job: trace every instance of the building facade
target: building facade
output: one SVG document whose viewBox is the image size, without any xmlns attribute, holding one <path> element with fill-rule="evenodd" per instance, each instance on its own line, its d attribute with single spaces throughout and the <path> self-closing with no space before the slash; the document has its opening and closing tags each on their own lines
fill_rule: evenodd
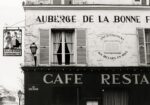
<svg viewBox="0 0 150 105">
<path fill-rule="evenodd" d="M 149 99 L 150 95 L 150 70 L 149 72 L 150 56 L 150 13 L 149 0 L 128 0 L 124 1 L 118 0 L 91 0 L 27 0 L 23 5 L 25 12 L 25 30 L 24 43 L 25 47 L 24 54 L 24 66 L 21 68 L 24 70 L 25 78 L 25 105 L 149 105 L 150 101 Z M 34 57 L 30 49 L 32 43 L 36 43 L 37 51 Z"/>
</svg>

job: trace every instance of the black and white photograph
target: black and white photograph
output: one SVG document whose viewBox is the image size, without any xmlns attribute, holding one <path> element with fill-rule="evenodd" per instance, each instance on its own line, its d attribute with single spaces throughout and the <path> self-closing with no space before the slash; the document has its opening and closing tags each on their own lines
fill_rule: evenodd
<svg viewBox="0 0 150 105">
<path fill-rule="evenodd" d="M 3 55 L 6 56 L 21 56 L 22 54 L 22 30 L 20 29 L 7 29 L 7 28 L 3 30 Z"/>
<path fill-rule="evenodd" d="M 0 37 L 0 83 L 0 104 L 3 105 L 69 105 L 150 105 L 150 27 L 150 0 L 5 0 L 0 3 L 0 14 L 1 12 L 0 21 L 1 26 L 0 29 L 1 34 Z"/>
</svg>

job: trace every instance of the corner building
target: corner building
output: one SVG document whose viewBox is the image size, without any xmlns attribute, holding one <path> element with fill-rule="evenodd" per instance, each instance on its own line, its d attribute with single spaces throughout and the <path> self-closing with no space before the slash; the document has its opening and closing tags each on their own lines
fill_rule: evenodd
<svg viewBox="0 0 150 105">
<path fill-rule="evenodd" d="M 150 98 L 150 70 L 149 66 L 150 62 L 150 13 L 149 0 L 106 0 L 64 0 L 27 0 L 23 5 L 25 13 L 25 30 L 24 43 L 25 47 L 24 54 L 24 66 L 22 67 L 25 77 L 25 105 L 149 105 L 150 103 L 149 96 Z M 36 54 L 37 59 L 36 66 L 34 64 L 34 59 L 29 46 L 34 42 L 38 47 Z"/>
</svg>

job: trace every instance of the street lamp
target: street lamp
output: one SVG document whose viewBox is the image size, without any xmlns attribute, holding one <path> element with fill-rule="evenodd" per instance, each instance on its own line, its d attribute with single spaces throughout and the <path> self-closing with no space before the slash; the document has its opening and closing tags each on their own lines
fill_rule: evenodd
<svg viewBox="0 0 150 105">
<path fill-rule="evenodd" d="M 30 49 L 33 56 L 34 57 L 35 65 L 36 67 L 36 62 L 37 58 L 36 57 L 37 46 L 34 42 L 30 45 Z"/>
<path fill-rule="evenodd" d="M 23 93 L 22 93 L 20 89 L 18 92 L 19 104 L 20 105 L 21 97 Z"/>
</svg>

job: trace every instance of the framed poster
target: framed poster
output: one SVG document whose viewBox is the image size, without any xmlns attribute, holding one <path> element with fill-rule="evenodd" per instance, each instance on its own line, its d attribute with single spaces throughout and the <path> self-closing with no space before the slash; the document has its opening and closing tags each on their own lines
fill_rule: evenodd
<svg viewBox="0 0 150 105">
<path fill-rule="evenodd" d="M 22 29 L 16 28 L 17 29 L 13 28 L 9 28 L 11 29 L 5 28 L 7 29 L 3 29 L 3 56 L 22 56 Z"/>
</svg>

